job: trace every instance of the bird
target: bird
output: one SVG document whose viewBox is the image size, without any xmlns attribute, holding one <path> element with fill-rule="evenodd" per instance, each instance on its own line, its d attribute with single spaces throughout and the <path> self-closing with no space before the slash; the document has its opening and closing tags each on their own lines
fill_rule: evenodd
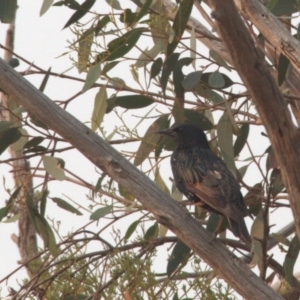
<svg viewBox="0 0 300 300">
<path fill-rule="evenodd" d="M 156 133 L 169 136 L 175 140 L 176 148 L 171 156 L 171 166 L 175 183 L 180 192 L 186 196 L 189 201 L 201 206 L 208 211 L 217 213 L 228 218 L 231 230 L 235 236 L 240 238 L 245 241 L 251 243 L 251 238 L 245 223 L 244 217 L 250 215 L 244 202 L 239 183 L 223 161 L 215 153 L 211 151 L 207 138 L 203 130 L 194 124 L 187 123 L 182 124 L 158 131 Z"/>
</svg>

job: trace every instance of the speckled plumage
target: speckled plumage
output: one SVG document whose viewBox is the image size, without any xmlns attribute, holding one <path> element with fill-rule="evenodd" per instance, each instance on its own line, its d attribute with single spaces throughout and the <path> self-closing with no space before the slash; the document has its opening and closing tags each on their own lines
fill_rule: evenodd
<svg viewBox="0 0 300 300">
<path fill-rule="evenodd" d="M 177 143 L 177 148 L 173 153 L 171 159 L 171 165 L 176 185 L 179 190 L 191 201 L 199 204 L 209 211 L 214 211 L 229 218 L 232 231 L 236 237 L 242 237 L 248 241 L 251 241 L 244 219 L 248 212 L 241 193 L 239 184 L 231 172 L 222 160 L 211 151 L 208 144 L 206 136 L 202 130 L 196 126 L 191 124 L 183 124 L 176 127 L 160 132 L 160 133 L 169 135 L 173 137 Z"/>
</svg>

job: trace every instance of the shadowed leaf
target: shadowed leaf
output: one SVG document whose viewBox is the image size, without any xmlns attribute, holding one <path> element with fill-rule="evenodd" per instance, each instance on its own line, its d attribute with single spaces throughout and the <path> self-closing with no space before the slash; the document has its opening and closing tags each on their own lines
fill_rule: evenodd
<svg viewBox="0 0 300 300">
<path fill-rule="evenodd" d="M 187 120 L 188 121 L 193 124 L 199 127 L 203 130 L 211 130 L 213 127 L 214 126 L 208 118 L 202 114 L 196 111 L 188 109 L 184 109 L 184 115 Z"/>
<path fill-rule="evenodd" d="M 150 240 L 154 239 L 158 237 L 158 223 L 156 222 L 155 221 L 154 225 L 150 226 L 146 232 L 144 236 L 144 239 L 149 241 Z"/>
<path fill-rule="evenodd" d="M 249 124 L 244 124 L 240 127 L 239 132 L 239 134 L 234 144 L 234 157 L 236 157 L 238 156 L 245 145 L 247 141 L 249 133 Z"/>
<path fill-rule="evenodd" d="M 1 154 L 12 144 L 19 140 L 22 136 L 21 132 L 16 128 L 14 127 L 15 128 L 10 128 L 3 132 L 0 136 L 0 154 Z"/>
<path fill-rule="evenodd" d="M 218 141 L 221 152 L 225 162 L 227 166 L 232 172 L 236 173 L 236 169 L 234 161 L 233 139 L 232 130 L 232 124 L 229 115 L 225 111 L 218 123 L 217 128 Z"/>
<path fill-rule="evenodd" d="M 150 74 L 150 80 L 157 76 L 160 73 L 162 66 L 163 63 L 162 58 L 157 58 L 153 63 L 151 67 Z"/>
<path fill-rule="evenodd" d="M 168 262 L 167 269 L 167 274 L 169 278 L 173 273 L 179 266 L 181 264 L 185 264 L 187 261 L 189 257 L 190 252 L 191 252 L 190 248 L 181 241 L 179 240 L 174 247 L 171 255 Z"/>
<path fill-rule="evenodd" d="M 173 40 L 169 45 L 168 43 L 167 52 L 167 57 L 168 57 L 173 53 L 177 46 L 184 32 L 192 10 L 194 2 L 193 0 L 182 0 L 180 3 L 179 7 L 174 20 L 173 27 L 172 26 L 175 36 Z"/>
<path fill-rule="evenodd" d="M 110 205 L 110 206 L 103 207 L 98 209 L 90 215 L 90 220 L 98 220 L 111 212 L 113 208 L 114 207 Z"/>
<path fill-rule="evenodd" d="M 296 234 L 292 240 L 285 258 L 283 265 L 284 270 L 286 277 L 287 282 L 292 285 L 294 281 L 293 272 L 294 270 L 294 266 L 299 254 L 300 248 L 300 244 L 297 236 Z"/>
<path fill-rule="evenodd" d="M 138 150 L 137 151 L 136 156 L 134 160 L 134 165 L 137 166 L 141 164 L 149 155 L 156 147 L 161 137 L 159 134 L 153 133 L 162 129 L 165 129 L 168 121 L 169 115 L 170 114 L 165 114 L 161 116 L 151 124 L 144 136 Z"/>
<path fill-rule="evenodd" d="M 280 169 L 274 168 L 271 173 L 270 178 L 270 184 L 271 182 L 270 190 L 273 197 L 274 197 L 282 191 L 283 191 L 284 187 L 285 187 L 282 180 L 281 173 Z"/>
<path fill-rule="evenodd" d="M 162 73 L 160 82 L 164 95 L 165 93 L 165 91 L 169 77 L 172 72 L 174 69 L 180 55 L 180 53 L 173 53 L 167 58 L 163 65 Z"/>
<path fill-rule="evenodd" d="M 139 220 L 135 221 L 128 227 L 128 228 L 125 235 L 124 239 L 127 240 L 128 240 L 136 229 L 137 227 L 140 222 Z"/>
<path fill-rule="evenodd" d="M 281 86 L 285 79 L 286 74 L 289 66 L 289 61 L 287 57 L 282 54 L 280 54 L 278 65 L 278 85 Z"/>
<path fill-rule="evenodd" d="M 118 106 L 128 109 L 137 109 L 146 107 L 150 105 L 154 102 L 153 99 L 147 96 L 141 95 L 129 95 L 127 96 L 120 96 L 115 98 L 115 105 Z"/>
<path fill-rule="evenodd" d="M 101 74 L 101 70 L 100 63 L 98 63 L 95 65 L 90 67 L 90 68 L 87 74 L 86 79 L 86 80 L 82 89 L 82 93 L 86 92 L 99 78 Z"/>
<path fill-rule="evenodd" d="M 85 0 L 80 6 L 71 17 L 65 25 L 63 29 L 67 28 L 69 26 L 74 23 L 78 21 L 91 9 L 94 4 L 96 0 Z"/>
<path fill-rule="evenodd" d="M 56 179 L 61 181 L 65 179 L 65 174 L 63 169 L 59 167 L 59 162 L 57 158 L 50 156 L 43 156 L 43 163 L 45 168 L 48 173 Z"/>
<path fill-rule="evenodd" d="M 34 147 L 38 145 L 42 142 L 43 142 L 45 138 L 42 137 L 42 136 L 38 136 L 33 138 L 25 144 L 23 148 L 26 149 Z"/>
<path fill-rule="evenodd" d="M 96 95 L 94 103 L 94 107 L 92 115 L 91 123 L 91 127 L 93 131 L 96 131 L 99 127 L 102 122 L 107 109 L 107 95 L 106 88 L 107 87 L 103 86 L 99 89 L 99 91 Z"/>
<path fill-rule="evenodd" d="M 54 198 L 51 198 L 53 202 L 54 202 L 61 208 L 65 210 L 78 215 L 82 215 L 82 213 L 74 207 L 67 202 L 62 199 L 57 197 L 52 197 Z"/>
<path fill-rule="evenodd" d="M 111 41 L 107 46 L 108 49 L 107 52 L 102 53 L 104 56 L 103 60 L 109 61 L 117 59 L 124 56 L 126 54 L 134 47 L 145 29 L 143 28 L 136 28 L 118 38 Z"/>
</svg>

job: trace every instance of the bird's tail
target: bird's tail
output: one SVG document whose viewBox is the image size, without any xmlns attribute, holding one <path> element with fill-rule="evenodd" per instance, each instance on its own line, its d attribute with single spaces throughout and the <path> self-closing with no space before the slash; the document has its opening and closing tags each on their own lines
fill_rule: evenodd
<svg viewBox="0 0 300 300">
<path fill-rule="evenodd" d="M 230 220 L 231 229 L 234 235 L 237 237 L 241 238 L 243 241 L 251 244 L 252 242 L 251 236 L 250 236 L 243 217 L 238 223 L 235 221 L 231 219 Z"/>
</svg>

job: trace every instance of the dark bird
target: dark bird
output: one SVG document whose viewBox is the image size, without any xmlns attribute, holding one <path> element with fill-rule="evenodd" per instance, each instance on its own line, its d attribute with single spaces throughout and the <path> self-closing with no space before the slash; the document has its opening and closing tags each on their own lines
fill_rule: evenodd
<svg viewBox="0 0 300 300">
<path fill-rule="evenodd" d="M 205 134 L 200 128 L 192 124 L 185 123 L 175 127 L 157 132 L 157 133 L 170 136 L 175 139 L 177 146 L 171 157 L 171 165 L 175 183 L 180 192 L 184 194 L 190 201 L 199 205 L 209 211 L 217 212 L 219 214 L 228 217 L 233 234 L 251 243 L 251 238 L 249 235 L 244 219 L 245 215 L 249 215 L 241 193 L 239 184 L 232 173 L 227 167 L 223 161 L 211 151 Z"/>
</svg>

